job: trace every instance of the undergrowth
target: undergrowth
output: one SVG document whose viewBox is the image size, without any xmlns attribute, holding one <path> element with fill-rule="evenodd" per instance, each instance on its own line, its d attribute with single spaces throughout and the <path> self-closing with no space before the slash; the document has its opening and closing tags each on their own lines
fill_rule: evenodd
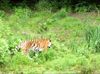
<svg viewBox="0 0 100 74">
<path fill-rule="evenodd" d="M 68 73 L 73 72 L 87 74 L 91 74 L 100 69 L 100 64 L 99 66 L 100 60 L 100 59 L 98 59 L 100 55 L 98 54 L 100 51 L 100 35 L 99 31 L 100 31 L 99 25 L 95 24 L 95 26 L 93 26 L 88 22 L 86 22 L 82 21 L 87 19 L 79 20 L 81 19 L 77 18 L 72 16 L 69 16 L 69 13 L 64 10 L 66 9 L 63 9 L 55 13 L 47 12 L 34 12 L 27 8 L 28 9 L 22 8 L 15 8 L 15 12 L 7 17 L 6 16 L 4 12 L 0 11 L 0 72 L 8 73 L 12 72 L 13 73 L 26 73 L 24 74 L 38 73 L 43 74 L 41 73 L 55 72 L 53 73 L 59 72 L 64 73 L 62 72 Z M 15 48 L 20 42 L 26 40 L 35 39 L 37 38 L 50 38 L 52 42 L 52 45 L 50 49 L 49 48 L 47 53 L 41 52 L 37 57 L 34 56 L 30 59 L 26 56 L 20 53 L 22 52 L 17 52 Z M 95 21 L 98 22 L 99 18 L 97 17 Z M 88 16 L 91 17 L 93 16 Z"/>
</svg>

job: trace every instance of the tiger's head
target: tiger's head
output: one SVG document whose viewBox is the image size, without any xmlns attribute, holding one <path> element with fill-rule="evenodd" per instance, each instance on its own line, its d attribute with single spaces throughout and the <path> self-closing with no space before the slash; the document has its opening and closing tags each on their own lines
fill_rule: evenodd
<svg viewBox="0 0 100 74">
<path fill-rule="evenodd" d="M 52 47 L 51 46 L 51 40 L 48 40 L 48 48 Z"/>
</svg>

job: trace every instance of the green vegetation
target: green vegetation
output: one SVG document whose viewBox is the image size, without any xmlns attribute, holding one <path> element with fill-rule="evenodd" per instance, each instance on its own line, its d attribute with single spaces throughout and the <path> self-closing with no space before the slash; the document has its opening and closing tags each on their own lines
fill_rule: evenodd
<svg viewBox="0 0 100 74">
<path fill-rule="evenodd" d="M 0 73 L 7 73 L 12 74 L 10 73 L 19 74 L 35 74 L 39 73 L 40 74 L 45 73 L 43 74 L 52 73 L 64 73 L 66 74 L 71 73 L 75 73 L 77 74 L 78 72 L 81 74 L 90 74 L 98 72 L 100 68 L 100 58 L 99 60 L 100 54 L 100 16 L 98 15 L 94 15 L 97 14 L 92 12 L 88 13 L 84 13 L 72 14 L 68 12 L 67 13 L 65 9 L 62 9 L 59 11 L 55 13 L 48 11 L 31 11 L 31 10 L 27 8 L 23 8 L 19 7 L 20 8 L 14 8 L 15 13 L 9 14 L 9 15 L 2 11 L 0 11 Z M 35 39 L 37 38 L 50 38 L 52 42 L 52 46 L 48 51 L 47 53 L 40 53 L 38 57 L 33 56 L 33 57 L 34 58 L 30 59 L 26 56 L 15 50 L 15 48 L 21 41 L 29 39 Z"/>
<path fill-rule="evenodd" d="M 65 9 L 70 10 L 73 12 L 87 12 L 94 11 L 98 12 L 98 11 L 100 8 L 100 1 L 98 0 L 91 0 L 93 1 L 89 0 L 0 0 L 0 9 L 6 11 L 4 12 L 9 12 L 13 11 L 13 8 L 16 7 L 22 6 L 23 7 L 28 7 L 33 10 L 49 10 L 53 12 L 55 12 L 63 8 L 67 8 Z"/>
</svg>

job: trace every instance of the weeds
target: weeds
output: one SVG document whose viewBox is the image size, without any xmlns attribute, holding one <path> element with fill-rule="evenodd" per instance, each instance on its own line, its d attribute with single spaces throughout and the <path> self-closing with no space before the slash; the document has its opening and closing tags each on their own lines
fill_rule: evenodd
<svg viewBox="0 0 100 74">
<path fill-rule="evenodd" d="M 92 51 L 96 52 L 100 52 L 100 32 L 99 34 L 100 29 L 99 26 L 97 27 L 90 27 L 86 33 L 86 40 L 88 44 L 88 47 L 93 47 L 91 48 L 95 50 Z"/>
</svg>

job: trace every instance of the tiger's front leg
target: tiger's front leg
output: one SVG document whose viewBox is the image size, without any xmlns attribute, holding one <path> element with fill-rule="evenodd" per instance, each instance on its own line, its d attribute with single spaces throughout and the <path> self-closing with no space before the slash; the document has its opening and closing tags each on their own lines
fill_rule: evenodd
<svg viewBox="0 0 100 74">
<path fill-rule="evenodd" d="M 35 47 L 31 48 L 30 51 L 34 54 L 32 55 L 36 58 L 38 58 L 40 50 L 39 52 L 39 49 L 41 48 Z"/>
</svg>

